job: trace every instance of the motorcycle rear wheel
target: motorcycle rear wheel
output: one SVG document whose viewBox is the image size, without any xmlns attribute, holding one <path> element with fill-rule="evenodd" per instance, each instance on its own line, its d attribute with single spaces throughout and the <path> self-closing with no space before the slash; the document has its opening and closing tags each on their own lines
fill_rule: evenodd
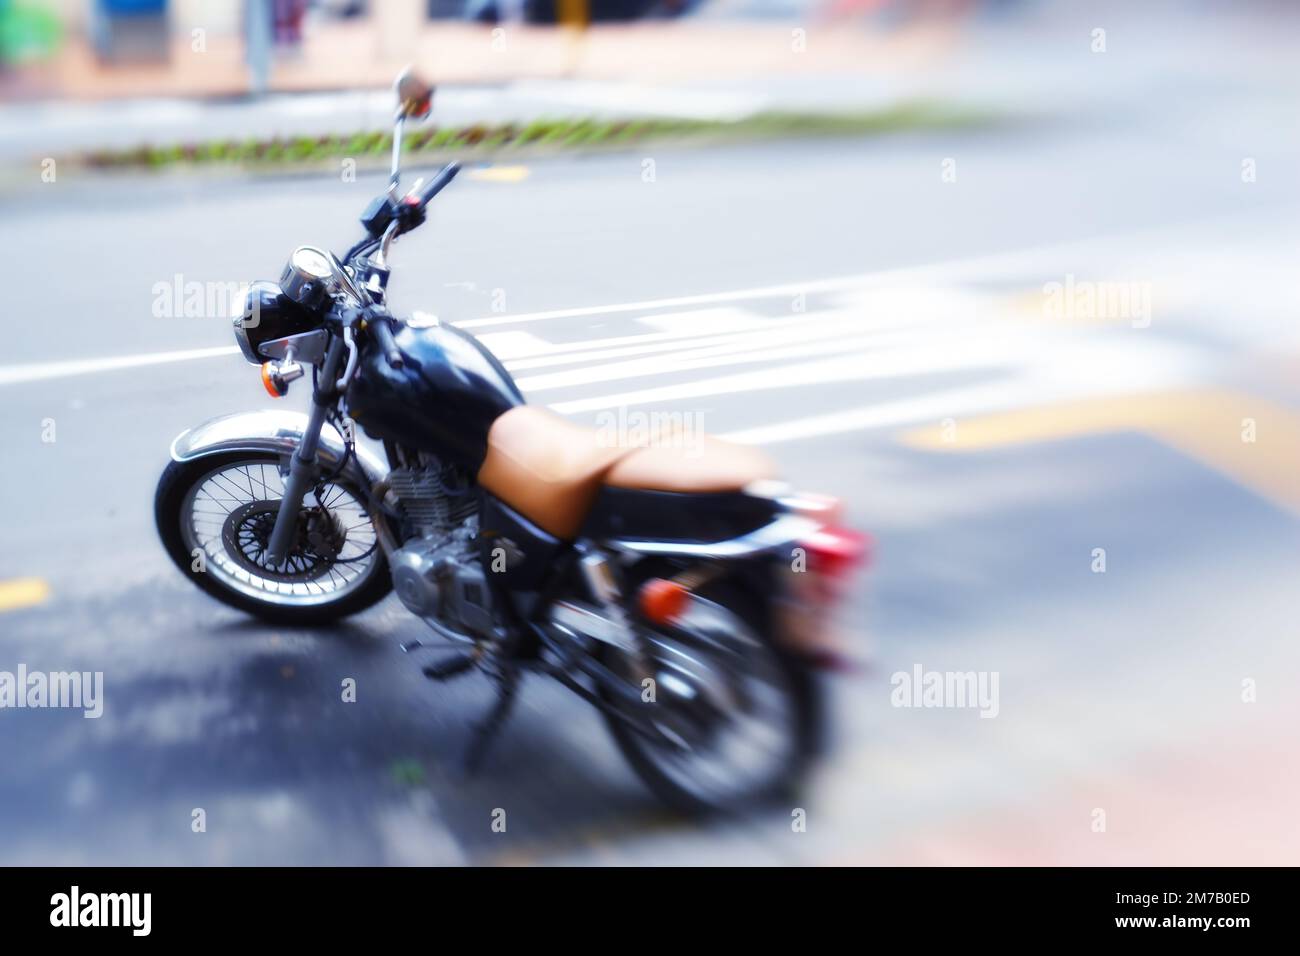
<svg viewBox="0 0 1300 956">
<path fill-rule="evenodd" d="M 823 713 L 822 688 L 805 663 L 782 651 L 772 639 L 763 600 L 737 584 L 720 583 L 697 595 L 697 604 L 706 608 L 733 633 L 721 636 L 738 653 L 727 653 L 702 665 L 729 686 L 725 696 L 754 710 L 759 696 L 767 697 L 767 715 L 717 708 L 708 727 L 709 712 L 695 715 L 703 736 L 683 741 L 678 721 L 659 722 L 664 740 L 656 743 L 613 714 L 604 715 L 614 741 L 631 767 L 653 793 L 672 809 L 689 816 L 737 813 L 795 798 L 821 745 Z M 759 773 L 727 780 L 712 760 L 724 738 L 742 719 L 755 723 L 767 718 L 766 737 L 774 745 Z M 602 652 L 606 665 L 626 679 L 633 680 L 630 658 L 606 644 Z M 679 629 L 663 629 L 638 619 L 638 627 L 675 643 L 691 625 L 689 617 Z M 673 703 L 663 686 L 656 688 L 656 703 L 643 703 L 647 707 Z M 707 656 L 699 643 L 689 644 L 689 654 L 699 661 Z M 608 705 L 618 706 L 616 696 L 605 692 Z M 656 661 L 657 672 L 664 673 L 662 654 Z"/>
</svg>

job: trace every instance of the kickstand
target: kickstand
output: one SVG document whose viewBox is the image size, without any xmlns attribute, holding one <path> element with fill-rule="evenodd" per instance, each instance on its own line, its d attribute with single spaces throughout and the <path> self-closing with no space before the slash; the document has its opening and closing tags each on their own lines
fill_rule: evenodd
<svg viewBox="0 0 1300 956">
<path fill-rule="evenodd" d="M 477 773 L 491 745 L 504 725 L 512 709 L 521 676 L 521 669 L 512 665 L 504 669 L 497 677 L 497 698 L 483 720 L 475 726 L 472 739 L 465 755 L 464 770 L 468 777 Z"/>
</svg>

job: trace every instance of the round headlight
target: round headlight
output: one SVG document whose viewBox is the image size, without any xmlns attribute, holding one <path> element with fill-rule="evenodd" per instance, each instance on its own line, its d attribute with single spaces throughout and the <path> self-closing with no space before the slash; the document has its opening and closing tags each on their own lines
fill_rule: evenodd
<svg viewBox="0 0 1300 956">
<path fill-rule="evenodd" d="M 260 279 L 251 284 L 241 306 L 233 317 L 234 334 L 246 360 L 254 364 L 260 364 L 267 358 L 259 351 L 263 343 L 312 330 L 320 325 L 319 313 L 301 306 L 284 295 L 278 284 Z"/>
<path fill-rule="evenodd" d="M 257 354 L 255 347 L 249 337 L 248 332 L 249 327 L 255 328 L 260 322 L 260 298 L 255 287 L 250 286 L 243 297 L 234 305 L 231 316 L 235 337 L 246 360 L 254 364 L 260 364 L 262 360 Z"/>
</svg>

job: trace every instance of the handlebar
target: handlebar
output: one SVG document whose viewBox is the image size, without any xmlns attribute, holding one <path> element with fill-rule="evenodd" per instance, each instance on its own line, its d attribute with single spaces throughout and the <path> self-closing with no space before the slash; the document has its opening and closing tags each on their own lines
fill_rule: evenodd
<svg viewBox="0 0 1300 956">
<path fill-rule="evenodd" d="M 353 245 L 340 259 L 346 264 L 360 256 L 368 254 L 381 246 L 390 226 L 396 223 L 398 228 L 390 236 L 410 231 L 424 221 L 424 211 L 429 202 L 455 178 L 461 168 L 459 163 L 451 162 L 440 170 L 427 185 L 398 201 L 387 195 L 378 196 L 362 215 L 362 223 L 366 228 L 368 235 Z"/>
<path fill-rule="evenodd" d="M 344 256 L 343 262 L 350 263 L 360 256 L 380 249 L 379 257 L 370 264 L 387 270 L 385 261 L 389 244 L 396 235 L 409 231 L 424 221 L 424 209 L 432 199 L 452 182 L 461 169 L 459 162 L 451 162 L 442 168 L 428 184 L 406 196 L 398 203 L 394 203 L 391 197 L 380 197 L 373 202 L 362 219 L 370 235 L 353 246 Z M 401 369 L 404 364 L 403 356 L 395 341 L 390 319 L 385 314 L 372 316 L 364 325 L 392 369 Z M 350 309 L 344 317 L 345 333 L 350 334 L 352 322 L 361 315 Z M 365 295 L 357 305 L 364 307 Z"/>
<path fill-rule="evenodd" d="M 460 164 L 453 161 L 442 168 L 439 172 L 418 194 L 419 201 L 421 206 L 427 205 L 434 197 L 454 179 L 460 170 Z"/>
<path fill-rule="evenodd" d="M 400 369 L 404 364 L 403 356 L 396 344 L 389 320 L 385 318 L 375 318 L 367 323 L 367 329 L 374 335 L 375 341 L 389 366 L 394 369 Z"/>
</svg>

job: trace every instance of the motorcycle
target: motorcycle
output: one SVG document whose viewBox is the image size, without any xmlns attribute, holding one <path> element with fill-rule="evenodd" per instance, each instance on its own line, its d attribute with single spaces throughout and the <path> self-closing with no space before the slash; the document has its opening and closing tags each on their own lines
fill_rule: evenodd
<svg viewBox="0 0 1300 956">
<path fill-rule="evenodd" d="M 528 403 L 501 362 L 469 333 L 435 319 L 399 319 L 386 306 L 391 243 L 425 223 L 427 206 L 459 173 L 455 162 L 400 196 L 402 128 L 430 111 L 434 88 L 409 71 L 399 77 L 390 184 L 360 217 L 366 235 L 341 257 L 308 245 L 294 251 L 277 282 L 252 282 L 234 322 L 235 339 L 276 398 L 311 373 L 310 413 L 254 412 L 223 416 L 178 435 L 154 499 L 159 535 L 176 566 L 208 595 L 278 625 L 325 625 L 370 607 L 392 591 L 437 637 L 401 645 L 406 652 L 455 651 L 423 668 L 437 682 L 478 670 L 492 678 L 498 694 L 465 751 L 467 768 L 477 768 L 507 718 L 525 674 L 551 677 L 600 710 L 620 750 L 649 788 L 674 807 L 689 812 L 726 810 L 790 791 L 803 777 L 823 738 L 821 673 L 830 659 L 819 643 L 829 609 L 863 550 L 863 538 L 838 526 L 834 500 L 795 492 L 778 480 L 760 451 L 715 440 L 618 442 Z M 355 424 L 383 449 L 383 456 L 356 441 Z"/>
</svg>

